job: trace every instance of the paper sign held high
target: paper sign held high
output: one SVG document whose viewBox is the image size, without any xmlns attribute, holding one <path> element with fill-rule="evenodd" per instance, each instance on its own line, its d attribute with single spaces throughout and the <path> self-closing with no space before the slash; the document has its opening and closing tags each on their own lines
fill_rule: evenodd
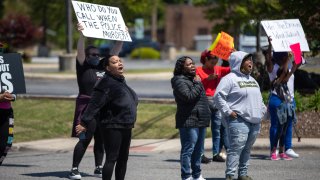
<svg viewBox="0 0 320 180">
<path fill-rule="evenodd" d="M 280 52 L 282 51 L 287 52 L 291 52 L 290 45 L 299 42 L 302 51 L 310 51 L 309 48 L 303 29 L 300 23 L 299 19 L 284 19 L 282 20 L 275 20 L 261 21 L 261 23 L 265 30 L 268 36 L 270 36 L 272 39 L 271 43 L 275 52 Z"/>
<path fill-rule="evenodd" d="M 89 37 L 105 39 L 124 41 L 132 41 L 130 35 L 126 29 L 126 26 L 123 19 L 119 8 L 115 7 L 101 5 L 76 1 L 71 1 L 77 18 L 79 23 L 81 23 L 84 28 L 83 33 L 84 36 Z"/>
</svg>

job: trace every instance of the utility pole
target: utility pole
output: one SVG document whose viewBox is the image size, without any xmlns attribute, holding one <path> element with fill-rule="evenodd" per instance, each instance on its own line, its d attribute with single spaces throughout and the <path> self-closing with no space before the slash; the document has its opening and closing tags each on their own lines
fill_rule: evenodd
<svg viewBox="0 0 320 180">
<path fill-rule="evenodd" d="M 67 16 L 66 21 L 66 52 L 67 54 L 71 53 L 72 49 L 72 22 L 71 5 L 71 0 L 65 0 L 66 6 L 66 18 Z"/>
<path fill-rule="evenodd" d="M 154 0 L 153 2 L 152 17 L 151 34 L 152 32 L 152 41 L 155 41 L 156 43 L 157 39 L 157 14 L 158 4 L 158 0 Z"/>
</svg>

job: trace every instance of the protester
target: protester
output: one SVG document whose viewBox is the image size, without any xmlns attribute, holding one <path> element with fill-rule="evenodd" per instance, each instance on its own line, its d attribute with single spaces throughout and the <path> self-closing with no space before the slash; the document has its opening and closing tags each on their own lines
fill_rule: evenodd
<svg viewBox="0 0 320 180">
<path fill-rule="evenodd" d="M 14 117 L 13 110 L 11 105 L 11 101 L 15 101 L 16 97 L 15 95 L 10 93 L 10 92 L 3 89 L 2 89 L 0 93 L 0 166 L 1 166 L 6 156 L 12 145 L 13 137 Z"/>
<path fill-rule="evenodd" d="M 77 77 L 77 81 L 79 89 L 79 93 L 76 100 L 76 104 L 74 118 L 72 133 L 72 137 L 79 137 L 79 142 L 76 145 L 74 149 L 73 158 L 72 168 L 69 176 L 71 180 L 72 179 L 81 179 L 81 176 L 79 172 L 78 167 L 93 136 L 95 141 L 93 150 L 94 150 L 95 167 L 94 174 L 95 176 L 102 177 L 102 164 L 104 151 L 102 138 L 100 132 L 98 123 L 94 119 L 94 123 L 91 124 L 92 134 L 90 130 L 86 133 L 83 133 L 79 136 L 76 133 L 75 127 L 80 123 L 80 119 L 81 115 L 89 102 L 93 88 L 97 80 L 102 78 L 104 74 L 103 60 L 100 61 L 100 56 L 99 49 L 94 46 L 88 45 L 85 50 L 85 39 L 82 33 L 83 27 L 79 22 L 77 26 L 80 35 L 77 46 L 76 69 Z M 121 49 L 122 45 L 122 41 L 118 41 L 110 53 L 117 55 Z"/>
<path fill-rule="evenodd" d="M 270 132 L 270 160 L 278 160 L 279 158 L 275 147 L 277 147 L 277 141 L 279 138 L 281 128 L 279 120 L 278 113 L 280 108 L 284 108 L 284 111 L 288 112 L 288 116 L 283 117 L 286 122 L 285 126 L 287 126 L 285 134 L 284 141 L 284 147 L 285 155 L 282 151 L 282 147 L 280 147 L 280 152 L 279 156 L 283 159 L 291 159 L 286 156 L 294 158 L 298 158 L 299 154 L 295 153 L 292 147 L 292 126 L 296 121 L 295 110 L 296 106 L 294 98 L 294 73 L 300 65 L 297 65 L 293 62 L 292 64 L 289 60 L 289 54 L 286 52 L 274 52 L 271 57 L 271 37 L 268 38 L 269 42 L 268 53 L 266 57 L 266 63 L 270 81 L 273 82 L 277 77 L 277 73 L 280 68 L 288 69 L 289 73 L 283 72 L 287 75 L 283 78 L 282 83 L 286 83 L 292 100 L 290 101 L 288 106 L 284 107 L 283 104 L 284 101 L 280 98 L 281 95 L 277 93 L 275 89 L 272 90 L 269 99 L 268 107 L 269 109 L 271 121 Z"/>
<path fill-rule="evenodd" d="M 175 67 L 173 72 L 174 76 L 171 80 L 171 84 L 173 89 L 173 93 L 177 104 L 176 119 L 176 128 L 179 129 L 181 148 L 180 156 L 181 174 L 182 180 L 205 180 L 201 174 L 201 155 L 203 151 L 203 146 L 206 134 L 205 129 L 209 126 L 210 120 L 210 112 L 206 95 L 202 84 L 199 78 L 196 77 L 196 71 L 194 61 L 190 57 L 184 56 L 176 61 Z"/>
<path fill-rule="evenodd" d="M 214 97 L 214 102 L 216 106 L 224 114 L 227 125 L 228 137 L 229 146 L 227 150 L 226 175 L 226 180 L 231 180 L 235 174 L 238 168 L 238 180 L 251 180 L 252 178 L 247 175 L 251 148 L 255 141 L 260 130 L 260 123 L 266 111 L 266 107 L 263 103 L 262 97 L 259 86 L 255 79 L 250 76 L 253 66 L 252 55 L 241 51 L 232 52 L 229 61 L 230 64 L 231 72 L 222 79 L 216 89 Z"/>
<path fill-rule="evenodd" d="M 203 65 L 196 68 L 196 74 L 200 78 L 206 92 L 206 95 L 209 101 L 210 108 L 211 112 L 211 122 L 212 144 L 212 154 L 213 156 L 212 161 L 225 162 L 224 157 L 221 152 L 223 147 L 227 148 L 226 142 L 227 138 L 222 138 L 226 135 L 224 126 L 221 123 L 221 115 L 220 111 L 213 106 L 213 96 L 218 85 L 222 77 L 226 76 L 230 71 L 230 67 L 225 67 L 217 66 L 218 61 L 218 57 L 211 55 L 211 52 L 207 50 L 204 50 L 201 55 L 200 61 Z M 208 163 L 211 161 L 203 154 L 201 159 L 203 163 Z"/>
<path fill-rule="evenodd" d="M 106 155 L 105 162 L 103 167 L 102 176 L 102 180 L 111 180 L 114 167 L 115 165 L 115 180 L 124 180 L 126 172 L 132 133 L 132 129 L 136 120 L 138 100 L 136 94 L 126 83 L 123 74 L 124 67 L 121 59 L 115 55 L 110 55 L 110 57 L 105 58 L 105 74 L 102 79 L 99 80 L 95 86 L 89 103 L 81 118 L 81 123 L 76 128 L 77 134 L 80 134 L 85 131 L 90 131 L 90 124 L 94 121 L 94 117 L 99 114 L 99 118 L 100 128 L 103 139 L 104 148 Z"/>
</svg>

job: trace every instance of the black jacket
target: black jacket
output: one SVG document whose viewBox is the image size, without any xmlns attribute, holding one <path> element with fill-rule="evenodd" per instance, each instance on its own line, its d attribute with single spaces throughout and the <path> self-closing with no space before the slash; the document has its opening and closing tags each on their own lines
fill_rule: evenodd
<svg viewBox="0 0 320 180">
<path fill-rule="evenodd" d="M 205 91 L 201 82 L 194 81 L 192 77 L 188 77 L 183 75 L 179 75 L 172 77 L 171 82 L 176 103 L 177 103 L 176 122 L 176 128 L 189 127 L 209 127 L 211 113 L 209 109 L 208 99 L 207 99 Z"/>
<path fill-rule="evenodd" d="M 103 127 L 112 128 L 133 128 L 134 124 L 136 120 L 137 112 L 138 99 L 136 94 L 125 82 L 124 78 L 116 77 L 106 72 L 103 78 L 99 80 L 95 86 L 92 94 L 91 99 L 81 119 L 85 126 L 87 126 L 93 118 L 98 114 L 97 118 Z"/>
</svg>

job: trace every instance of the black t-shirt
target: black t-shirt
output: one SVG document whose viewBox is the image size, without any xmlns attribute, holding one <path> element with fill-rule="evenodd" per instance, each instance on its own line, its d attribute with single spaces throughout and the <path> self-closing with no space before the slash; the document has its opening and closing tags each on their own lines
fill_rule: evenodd
<svg viewBox="0 0 320 180">
<path fill-rule="evenodd" d="M 81 66 L 77 59 L 76 63 L 76 67 L 77 81 L 79 89 L 79 94 L 83 94 L 86 95 L 91 96 L 92 91 L 95 84 L 98 79 L 102 78 L 105 72 L 103 66 L 102 59 L 100 62 L 97 66 L 93 66 L 89 64 L 88 64 L 86 60 L 84 62 Z"/>
</svg>

